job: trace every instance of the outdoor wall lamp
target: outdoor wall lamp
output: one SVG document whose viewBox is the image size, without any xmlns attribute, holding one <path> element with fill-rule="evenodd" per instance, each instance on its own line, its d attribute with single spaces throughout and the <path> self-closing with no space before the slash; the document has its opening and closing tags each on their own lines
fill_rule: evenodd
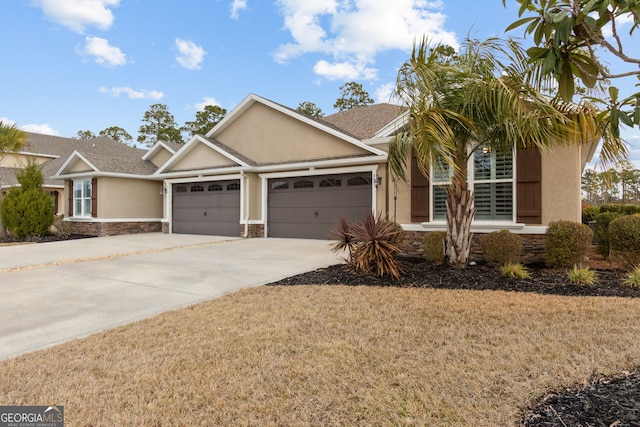
<svg viewBox="0 0 640 427">
<path fill-rule="evenodd" d="M 373 176 L 373 181 L 376 188 L 377 188 L 381 185 L 382 181 L 382 177 L 374 173 Z"/>
</svg>

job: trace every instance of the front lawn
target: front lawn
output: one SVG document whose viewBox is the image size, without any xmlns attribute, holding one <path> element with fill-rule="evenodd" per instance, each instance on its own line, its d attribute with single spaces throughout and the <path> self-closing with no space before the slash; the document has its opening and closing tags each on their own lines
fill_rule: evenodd
<svg viewBox="0 0 640 427">
<path fill-rule="evenodd" d="M 66 426 L 285 425 L 450 425 L 499 426 L 519 424 L 524 406 L 553 389 L 585 384 L 596 378 L 640 367 L 640 298 L 574 297 L 509 292 L 350 286 L 275 286 L 249 289 L 207 302 L 0 363 L 0 401 L 2 405 L 65 405 Z"/>
</svg>

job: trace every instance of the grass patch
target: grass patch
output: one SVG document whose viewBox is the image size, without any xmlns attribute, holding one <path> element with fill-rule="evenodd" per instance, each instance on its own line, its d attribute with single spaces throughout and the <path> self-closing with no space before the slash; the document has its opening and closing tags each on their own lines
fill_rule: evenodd
<svg viewBox="0 0 640 427">
<path fill-rule="evenodd" d="M 6 405 L 64 404 L 67 426 L 96 425 L 461 425 L 489 426 L 517 424 L 523 405 L 550 389 L 586 383 L 595 375 L 607 375 L 640 366 L 640 299 L 551 296 L 490 291 L 469 291 L 329 286 L 252 288 L 207 302 L 0 363 L 0 402 Z"/>
</svg>

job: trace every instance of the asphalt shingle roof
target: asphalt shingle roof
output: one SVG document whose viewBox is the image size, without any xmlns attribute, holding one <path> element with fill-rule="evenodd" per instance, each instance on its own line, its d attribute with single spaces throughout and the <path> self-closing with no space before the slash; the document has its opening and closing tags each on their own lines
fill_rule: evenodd
<svg viewBox="0 0 640 427">
<path fill-rule="evenodd" d="M 63 185 L 63 181 L 51 179 L 73 152 L 77 151 L 102 172 L 144 175 L 152 175 L 158 168 L 151 163 L 142 159 L 147 150 L 130 147 L 107 137 L 100 137 L 89 140 L 84 140 L 32 133 L 27 133 L 28 137 L 26 143 L 19 152 L 42 154 L 58 156 L 43 165 L 43 174 L 46 185 Z M 17 183 L 15 177 L 15 169 L 0 167 L 0 178 L 4 185 L 12 185 Z"/>
<path fill-rule="evenodd" d="M 329 116 L 324 117 L 319 121 L 323 121 L 361 140 L 370 139 L 380 130 L 402 114 L 406 108 L 395 105 L 383 103 L 349 109 Z"/>
</svg>

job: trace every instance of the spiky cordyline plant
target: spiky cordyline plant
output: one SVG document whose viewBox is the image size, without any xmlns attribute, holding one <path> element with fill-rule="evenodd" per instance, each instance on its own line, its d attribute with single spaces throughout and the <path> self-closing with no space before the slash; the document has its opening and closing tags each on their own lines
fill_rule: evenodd
<svg viewBox="0 0 640 427">
<path fill-rule="evenodd" d="M 333 233 L 339 240 L 331 247 L 334 252 L 348 251 L 347 266 L 358 274 L 375 274 L 379 276 L 389 275 L 395 278 L 399 278 L 402 272 L 396 257 L 400 249 L 399 245 L 402 240 L 403 232 L 398 224 L 387 219 L 381 215 L 375 215 L 369 211 L 364 217 L 361 224 L 349 224 L 346 219 L 342 219 L 338 228 Z"/>
</svg>

